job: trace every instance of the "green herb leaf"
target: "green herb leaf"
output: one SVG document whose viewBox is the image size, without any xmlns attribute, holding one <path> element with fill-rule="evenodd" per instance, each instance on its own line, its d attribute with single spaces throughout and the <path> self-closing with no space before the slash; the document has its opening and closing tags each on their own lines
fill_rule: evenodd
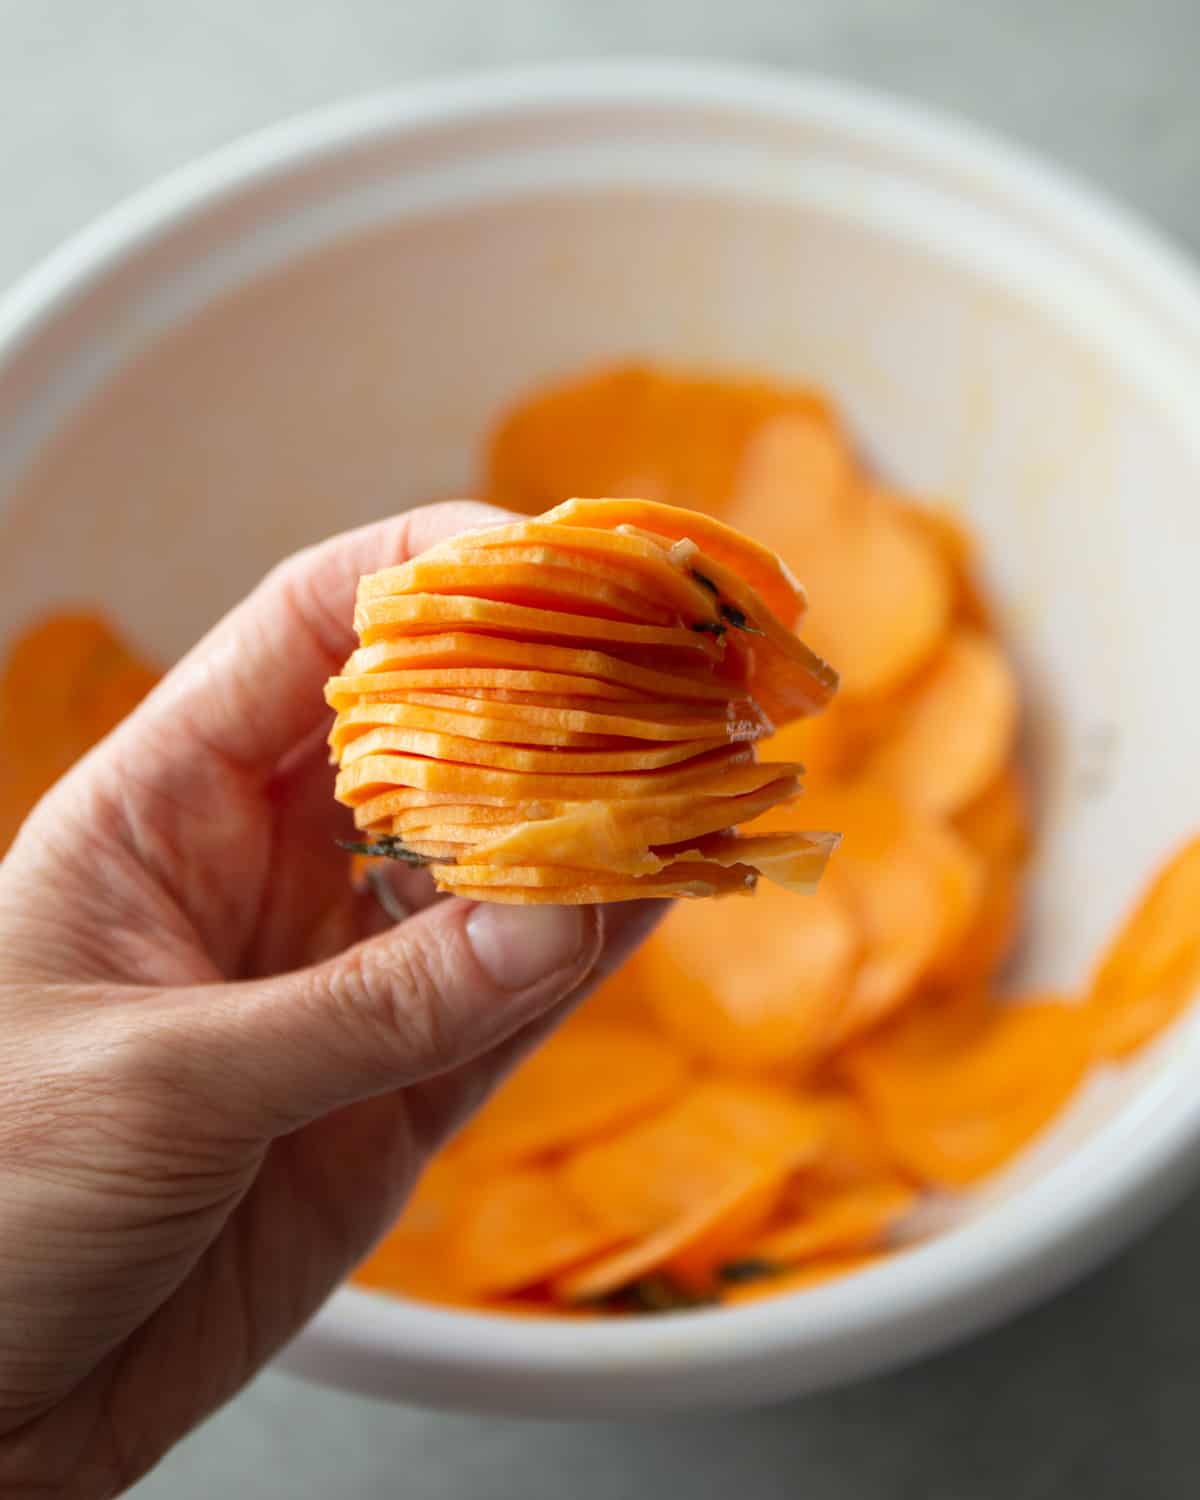
<svg viewBox="0 0 1200 1500">
<path fill-rule="evenodd" d="M 777 1263 L 761 1258 L 747 1258 L 727 1263 L 719 1268 L 718 1276 L 721 1281 L 731 1285 L 743 1284 L 781 1274 L 784 1268 Z"/>
<path fill-rule="evenodd" d="M 763 631 L 751 623 L 743 611 L 723 602 L 718 609 L 722 618 L 735 628 L 747 633 L 758 635 L 764 635 Z"/>
<path fill-rule="evenodd" d="M 406 846 L 400 839 L 393 835 L 380 835 L 368 841 L 337 841 L 339 847 L 349 852 L 374 857 L 386 857 L 416 867 L 421 867 L 433 862 L 427 857 L 419 854 Z"/>
</svg>

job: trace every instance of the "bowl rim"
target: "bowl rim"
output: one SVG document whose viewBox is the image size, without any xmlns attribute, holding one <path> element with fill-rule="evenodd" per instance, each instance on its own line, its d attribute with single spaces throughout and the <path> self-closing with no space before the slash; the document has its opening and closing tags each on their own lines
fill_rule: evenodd
<svg viewBox="0 0 1200 1500">
<path fill-rule="evenodd" d="M 1187 1184 L 1200 1157 L 1200 1091 L 1186 1086 L 1192 1062 L 1182 1047 L 1153 1083 L 1038 1181 L 966 1224 L 843 1281 L 741 1307 L 625 1323 L 556 1323 L 442 1309 L 343 1288 L 335 1294 L 284 1357 L 293 1369 L 378 1394 L 415 1392 L 481 1408 L 546 1412 L 730 1404 L 883 1369 L 978 1330 L 1063 1285 L 1115 1249 Z M 77 298 L 135 252 L 175 230 L 228 194 L 246 192 L 370 142 L 514 115 L 652 107 L 670 114 L 720 107 L 752 124 L 818 124 L 980 184 L 1048 236 L 1067 240 L 1135 291 L 1200 361 L 1200 283 L 1190 263 L 1164 236 L 1066 173 L 976 127 L 859 86 L 741 66 L 632 60 L 525 67 L 438 78 L 310 112 L 267 128 L 185 166 L 135 194 L 63 244 L 0 297 L 0 367 Z M 797 1373 L 805 1360 L 821 1360 L 820 1375 Z"/>
</svg>

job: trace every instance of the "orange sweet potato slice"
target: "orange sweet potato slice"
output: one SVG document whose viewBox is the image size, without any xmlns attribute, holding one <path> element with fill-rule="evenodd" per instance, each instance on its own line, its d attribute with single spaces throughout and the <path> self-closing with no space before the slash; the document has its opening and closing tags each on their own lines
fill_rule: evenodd
<svg viewBox="0 0 1200 1500">
<path fill-rule="evenodd" d="M 498 635 L 449 630 L 435 635 L 393 638 L 356 650 L 345 664 L 345 677 L 417 667 L 432 670 L 448 667 L 505 667 L 521 670 L 554 671 L 644 691 L 659 698 L 726 700 L 730 695 L 726 684 L 713 679 L 710 667 L 702 663 L 693 670 L 674 662 L 668 672 L 648 667 L 613 652 L 513 639 Z"/>
<path fill-rule="evenodd" d="M 820 1149 L 823 1125 L 820 1111 L 798 1100 L 786 1090 L 761 1083 L 712 1080 L 696 1084 L 672 1107 L 606 1141 L 578 1150 L 561 1168 L 562 1185 L 583 1211 L 619 1236 L 645 1236 L 680 1216 L 699 1211 L 703 1204 L 722 1201 L 734 1185 L 744 1182 L 747 1168 L 791 1170 L 816 1156 Z"/>
<path fill-rule="evenodd" d="M 560 1031 L 521 1065 L 459 1137 L 451 1151 L 459 1165 L 475 1170 L 520 1162 L 553 1150 L 564 1150 L 602 1135 L 668 1103 L 684 1086 L 688 1068 L 677 1047 L 641 1028 L 593 1021 Z"/>
<path fill-rule="evenodd" d="M 519 701 L 570 698 L 574 700 L 644 703 L 648 696 L 637 689 L 586 677 L 556 672 L 488 667 L 443 667 L 434 669 L 415 668 L 404 671 L 378 672 L 330 678 L 325 690 L 327 702 L 335 710 L 349 706 L 365 695 L 428 693 L 471 694 L 500 698 L 510 694 Z"/>
<path fill-rule="evenodd" d="M 638 876 L 604 873 L 550 865 L 508 866 L 499 867 L 457 861 L 463 845 L 452 844 L 444 856 L 435 856 L 430 870 L 440 890 L 526 889 L 532 895 L 544 890 L 552 900 L 559 892 L 593 886 L 599 891 L 625 891 L 627 895 L 609 895 L 598 899 L 634 899 L 639 891 L 648 895 L 680 888 L 682 894 L 695 894 L 690 888 L 698 883 L 717 891 L 738 891 L 754 884 L 755 871 L 738 863 L 719 864 L 698 859 L 673 862 L 662 870 Z M 409 842 L 415 853 L 422 853 L 428 847 L 419 840 Z M 450 863 L 436 862 L 443 857 Z"/>
<path fill-rule="evenodd" d="M 358 596 L 364 608 L 377 601 L 413 596 L 471 597 L 536 610 L 563 611 L 587 617 L 662 625 L 678 623 L 679 614 L 634 589 L 593 575 L 598 570 L 556 565 L 554 551 L 544 548 L 546 559 L 540 563 L 508 560 L 510 554 L 460 551 L 431 559 L 423 556 L 394 571 L 386 588 L 375 574 L 366 578 Z M 712 601 L 697 587 L 694 620 L 715 619 Z"/>
<path fill-rule="evenodd" d="M 385 725 L 371 729 L 341 746 L 340 761 L 344 771 L 360 759 L 390 754 L 400 757 L 423 756 L 439 763 L 478 767 L 493 767 L 503 771 L 537 774 L 581 775 L 591 773 L 649 772 L 689 761 L 722 747 L 725 740 L 688 741 L 614 750 L 530 749 L 504 743 L 490 743 L 458 736 Z"/>
<path fill-rule="evenodd" d="M 593 774 L 584 782 L 578 774 L 542 774 L 444 762 L 410 754 L 369 754 L 342 768 L 336 782 L 337 799 L 351 806 L 384 792 L 402 788 L 448 795 L 452 801 L 500 799 L 532 801 L 654 796 L 690 788 L 700 795 L 716 794 L 729 772 L 738 769 L 758 776 L 760 786 L 778 778 L 781 767 L 752 765 L 752 747 L 732 745 L 666 769 L 625 774 Z"/>
<path fill-rule="evenodd" d="M 519 814 L 516 821 L 554 817 L 577 810 L 592 798 L 629 799 L 653 804 L 665 797 L 686 794 L 690 800 L 743 796 L 798 773 L 795 765 L 754 763 L 745 747 L 733 747 L 705 758 L 705 763 L 626 777 L 547 777 L 527 778 L 470 767 L 440 767 L 416 758 L 399 769 L 382 756 L 384 767 L 364 773 L 357 762 L 338 777 L 338 796 L 354 808 L 359 827 L 372 826 L 383 818 L 419 811 L 429 813 L 450 806 L 480 807 Z M 368 784 L 371 776 L 386 774 L 386 791 Z M 401 776 L 417 785 L 399 784 Z"/>
<path fill-rule="evenodd" d="M 569 611 L 534 608 L 470 597 L 419 594 L 360 601 L 355 610 L 355 628 L 364 647 L 394 635 L 436 634 L 448 631 L 500 632 L 515 640 L 555 640 L 566 643 L 597 643 L 640 647 L 714 658 L 719 654 L 711 636 L 688 628 L 655 626 L 577 614 Z"/>
<path fill-rule="evenodd" d="M 1011 755 L 1015 738 L 1017 696 L 1012 670 L 997 644 L 974 631 L 959 629 L 952 634 L 920 682 L 912 688 L 894 731 L 870 758 L 869 773 L 894 788 L 905 801 L 933 813 L 952 815 L 977 799 L 1002 772 Z"/>
<path fill-rule="evenodd" d="M 489 444 L 486 491 L 493 502 L 527 512 L 541 511 L 565 494 L 650 495 L 665 502 L 719 512 L 731 493 L 746 441 L 762 422 L 781 412 L 814 412 L 832 426 L 835 420 L 825 399 L 808 390 L 761 380 L 710 377 L 640 364 L 624 364 L 534 392 L 504 415 Z"/>
<path fill-rule="evenodd" d="M 14 641 L 0 675 L 0 742 L 4 750 L 4 765 L 0 783 L 0 854 L 35 803 L 72 764 L 120 722 L 154 686 L 159 675 L 132 653 L 103 617 L 95 613 L 70 611 L 50 615 L 34 623 Z"/>
<path fill-rule="evenodd" d="M 527 570 L 531 580 L 553 574 L 569 607 L 594 595 L 598 584 L 617 591 L 627 602 L 630 596 L 640 604 L 690 621 L 715 617 L 713 595 L 688 568 L 679 566 L 660 545 L 639 537 L 581 527 L 529 522 L 485 530 L 439 544 L 411 562 L 376 573 L 363 581 L 361 596 L 415 592 L 472 592 L 472 587 L 446 589 L 441 570 L 487 569 L 499 577 L 508 567 Z M 477 580 L 471 574 L 463 575 L 471 585 Z"/>
<path fill-rule="evenodd" d="M 956 814 L 955 826 L 969 844 L 987 860 L 1018 865 L 1028 856 L 1032 839 L 1029 800 L 1023 777 L 1015 764 L 1010 763 L 999 771 L 990 784 Z"/>
<path fill-rule="evenodd" d="M 560 1185 L 557 1175 L 545 1167 L 527 1166 L 499 1169 L 464 1184 L 454 1211 L 449 1254 L 450 1272 L 455 1281 L 476 1296 L 509 1294 L 534 1284 L 610 1247 L 618 1237 L 608 1226 L 593 1219 Z"/>
<path fill-rule="evenodd" d="M 649 941 L 642 961 L 653 1009 L 661 1025 L 691 1053 L 717 1064 L 743 1069 L 802 1063 L 821 1054 L 827 1045 L 834 1016 L 851 981 L 859 947 L 858 930 L 846 906 L 827 883 L 811 897 L 799 898 L 781 887 L 763 886 L 749 905 L 703 907 L 687 904 L 675 909 Z"/>
<path fill-rule="evenodd" d="M 550 1290 L 557 1299 L 568 1304 L 598 1300 L 652 1273 L 664 1273 L 678 1284 L 697 1291 L 706 1291 L 713 1284 L 715 1268 L 765 1221 L 778 1198 L 782 1183 L 783 1168 L 764 1169 L 747 1162 L 740 1178 L 733 1180 L 719 1193 L 647 1235 L 555 1279 Z"/>
<path fill-rule="evenodd" d="M 844 838 L 825 878 L 853 916 L 864 945 L 850 987 L 836 1018 L 831 1044 L 836 1044 L 878 1022 L 912 994 L 925 974 L 950 950 L 970 921 L 980 895 L 980 875 L 974 855 L 953 831 L 905 805 L 884 788 L 857 782 L 806 794 L 801 805 L 808 820 L 841 830 Z M 781 818 L 775 810 L 755 822 L 749 832 L 771 829 Z"/>
<path fill-rule="evenodd" d="M 1101 1056 L 1122 1057 L 1134 1052 L 1176 1019 L 1195 996 L 1200 985 L 1200 839 L 1193 839 L 1178 850 L 1153 880 L 1101 958 L 1092 979 L 1087 1000 L 1087 1016 L 1094 1033 L 1096 1050 Z"/>
<path fill-rule="evenodd" d="M 353 753 L 347 754 L 348 747 L 371 731 L 386 727 L 495 744 L 556 749 L 610 749 L 621 743 L 611 735 L 579 733 L 560 727 L 486 714 L 478 704 L 464 712 L 447 706 L 440 707 L 416 704 L 407 699 L 402 702 L 363 700 L 339 713 L 328 738 L 333 754 L 344 764 L 353 763 Z M 719 742 L 720 724 L 710 726 L 713 743 Z M 676 738 L 682 742 L 694 737 L 683 734 Z M 408 743 L 396 748 L 409 749 Z"/>
<path fill-rule="evenodd" d="M 854 1184 L 833 1192 L 813 1192 L 807 1202 L 792 1207 L 786 1218 L 744 1246 L 745 1258 L 783 1265 L 832 1254 L 872 1249 L 882 1245 L 890 1229 L 913 1206 L 917 1195 L 910 1184 L 898 1176 Z"/>
<path fill-rule="evenodd" d="M 610 530 L 624 527 L 665 539 L 669 543 L 691 543 L 731 579 L 740 580 L 742 596 L 750 590 L 785 629 L 794 629 L 804 614 L 805 593 L 778 554 L 725 523 L 680 507 L 639 500 L 572 499 L 547 512 L 541 519 L 544 523 Z"/>
<path fill-rule="evenodd" d="M 501 721 L 511 725 L 540 727 L 566 735 L 602 736 L 645 740 L 726 739 L 737 742 L 761 738 L 767 726 L 756 706 L 747 700 L 728 702 L 720 711 L 702 704 L 672 705 L 632 704 L 614 708 L 578 707 L 579 700 L 563 699 L 565 706 L 549 703 L 460 697 L 446 693 L 405 693 L 401 701 L 412 706 L 437 708 L 448 713 Z M 378 699 L 360 700 L 359 708 Z M 508 737 L 520 739 L 515 732 Z"/>
<path fill-rule="evenodd" d="M 964 1187 L 1000 1167 L 1026 1145 L 1058 1112 L 1079 1083 L 1088 1062 L 1088 1036 L 1083 1007 L 1041 995 L 1001 1006 L 971 1010 L 928 1006 L 901 1019 L 845 1056 L 847 1074 L 860 1092 L 895 1160 L 918 1180 L 945 1187 Z"/>
<path fill-rule="evenodd" d="M 978 578 L 977 549 L 972 535 L 960 518 L 945 508 L 917 503 L 895 495 L 886 495 L 906 521 L 918 529 L 932 546 L 941 554 L 952 581 L 954 618 L 961 624 L 990 633 L 993 628 L 992 613 Z"/>
<path fill-rule="evenodd" d="M 689 793 L 608 803 L 581 803 L 568 812 L 541 820 L 521 823 L 499 834 L 475 851 L 471 862 L 499 865 L 532 863 L 535 857 L 551 863 L 574 861 L 577 868 L 616 870 L 634 874 L 652 872 L 663 863 L 649 853 L 652 846 L 697 838 L 752 818 L 795 793 L 799 784 L 795 775 L 785 774 L 746 794 L 704 798 Z"/>
<path fill-rule="evenodd" d="M 815 487 L 811 423 L 785 416 L 763 427 L 748 449 L 736 496 L 728 511 L 731 522 L 752 530 L 801 567 L 812 614 L 806 634 L 814 650 L 838 664 L 843 694 L 852 699 L 881 694 L 897 684 L 931 655 L 949 625 L 952 602 L 951 578 L 940 553 L 878 497 L 854 483 L 838 468 Z"/>
<path fill-rule="evenodd" d="M 744 866 L 723 867 L 713 864 L 681 864 L 656 874 L 637 877 L 614 877 L 603 881 L 580 871 L 577 884 L 552 885 L 516 884 L 493 884 L 482 880 L 472 884 L 459 883 L 455 877 L 457 866 L 436 863 L 433 868 L 437 889 L 468 899 L 513 904 L 581 905 L 645 899 L 699 899 L 748 894 L 754 889 L 755 873 Z M 468 870 L 484 870 L 488 867 L 472 866 Z"/>
</svg>

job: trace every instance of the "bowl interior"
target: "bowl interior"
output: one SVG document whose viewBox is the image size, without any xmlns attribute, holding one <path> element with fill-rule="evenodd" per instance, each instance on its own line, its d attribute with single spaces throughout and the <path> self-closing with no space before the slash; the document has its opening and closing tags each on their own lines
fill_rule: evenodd
<svg viewBox="0 0 1200 1500">
<path fill-rule="evenodd" d="M 595 362 L 632 356 L 773 373 L 830 390 L 871 458 L 897 483 L 960 509 L 978 534 L 1027 688 L 1027 739 L 1040 807 L 1039 844 L 1028 931 L 1013 984 L 1078 989 L 1107 933 L 1146 874 L 1200 818 L 1199 708 L 1184 685 L 1200 614 L 1192 572 L 1200 547 L 1200 452 L 1184 396 L 1199 372 L 1194 344 L 1108 264 L 1097 245 L 1079 244 L 983 181 L 958 176 L 932 153 L 812 110 L 790 120 L 707 108 L 659 110 L 616 112 L 575 106 L 373 132 L 283 172 L 223 191 L 150 233 L 127 226 L 92 246 L 89 280 L 11 339 L 0 396 L 0 637 L 33 611 L 58 601 L 99 601 L 156 657 L 173 658 L 283 553 L 327 533 L 426 499 L 470 490 L 488 419 L 525 386 Z M 1100 1081 L 1030 1155 L 952 1216 L 968 1216 L 1036 1183 L 1121 1112 L 1153 1096 L 1171 1057 L 1200 1045 L 1200 1016 L 1120 1073 Z"/>
</svg>

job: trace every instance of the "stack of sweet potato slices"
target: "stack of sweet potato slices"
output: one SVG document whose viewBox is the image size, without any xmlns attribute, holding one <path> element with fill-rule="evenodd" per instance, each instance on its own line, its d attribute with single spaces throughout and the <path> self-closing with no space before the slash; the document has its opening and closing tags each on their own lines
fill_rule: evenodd
<svg viewBox="0 0 1200 1500">
<path fill-rule="evenodd" d="M 813 889 L 837 837 L 775 828 L 747 837 L 736 828 L 795 799 L 802 767 L 790 760 L 759 764 L 755 744 L 777 724 L 821 708 L 832 697 L 836 676 L 794 633 L 804 596 L 774 555 L 723 524 L 660 503 L 571 501 L 535 520 L 465 534 L 361 581 L 355 619 L 360 645 L 326 689 L 336 716 L 330 735 L 339 798 L 353 808 L 368 850 L 428 864 L 439 889 L 482 900 L 568 904 L 650 897 L 710 896 L 748 890 L 760 874 L 791 888 Z"/>
</svg>

